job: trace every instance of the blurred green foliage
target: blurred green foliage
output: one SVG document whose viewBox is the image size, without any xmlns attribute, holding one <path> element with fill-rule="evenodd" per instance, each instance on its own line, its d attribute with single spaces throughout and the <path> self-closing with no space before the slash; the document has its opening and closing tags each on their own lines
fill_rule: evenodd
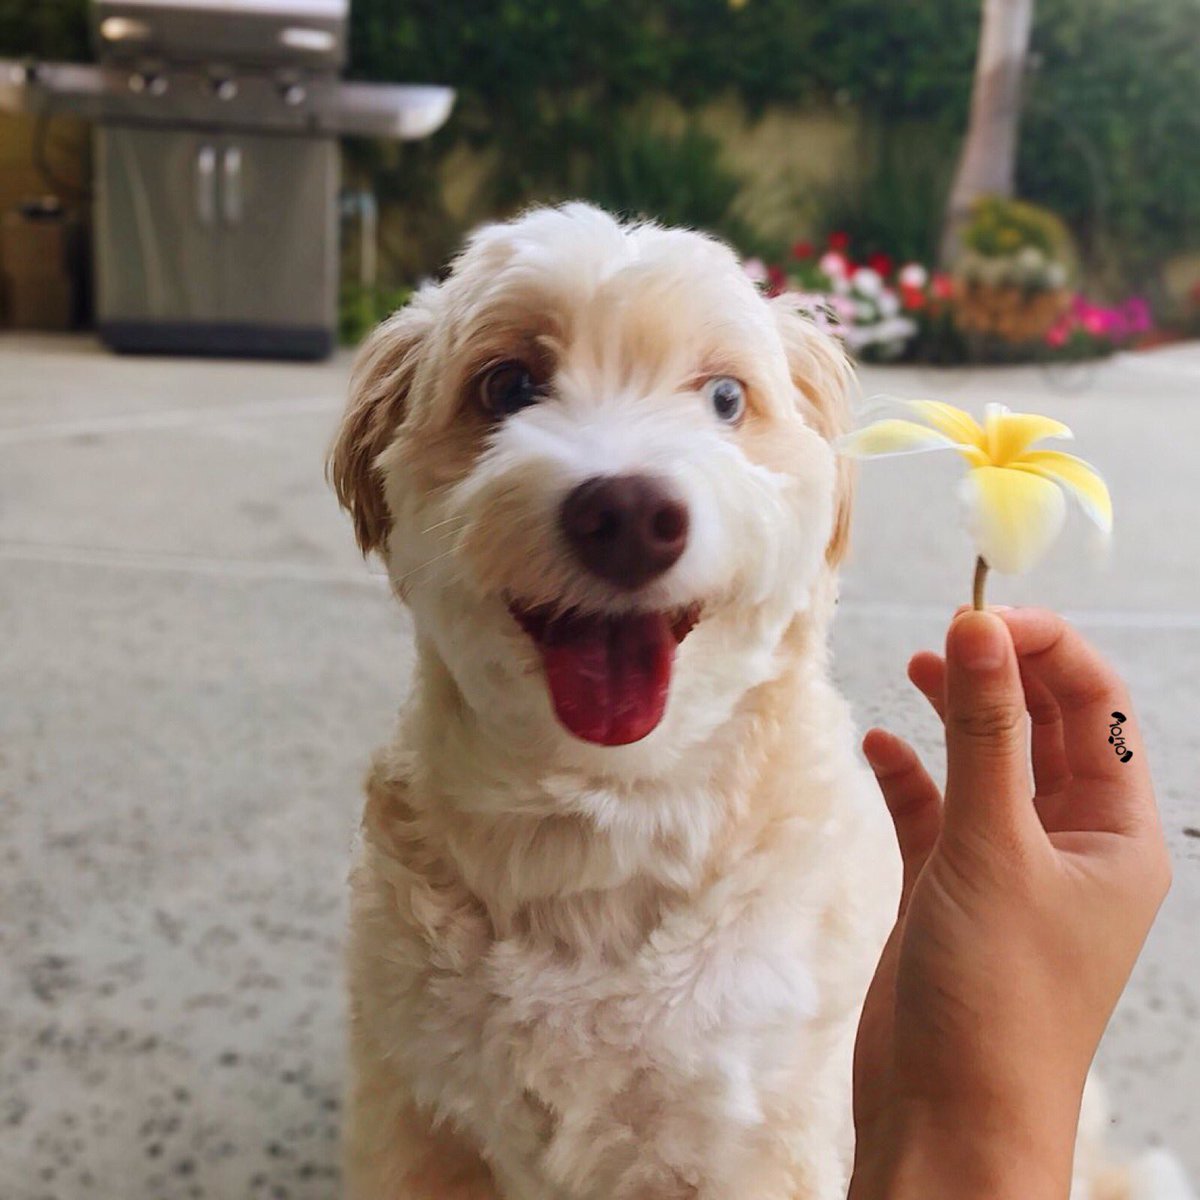
<svg viewBox="0 0 1200 1200">
<path fill-rule="evenodd" d="M 439 141 L 503 146 L 492 180 L 496 207 L 579 191 L 573 165 L 580 154 L 620 159 L 625 115 L 646 93 L 666 92 L 687 106 L 732 91 L 754 111 L 770 105 L 848 105 L 865 114 L 870 132 L 856 179 L 825 197 L 826 225 L 850 229 L 858 245 L 902 256 L 933 257 L 944 199 L 964 128 L 979 28 L 981 0 L 748 0 L 738 8 L 720 0 L 554 0 L 479 4 L 472 0 L 353 0 L 353 71 L 363 77 L 444 80 L 460 88 L 459 110 Z M 1093 268 L 1121 286 L 1147 287 L 1167 255 L 1200 245 L 1200 71 L 1196 65 L 1200 0 L 1038 0 L 1018 166 L 1018 193 L 1063 215 Z M 672 205 L 681 220 L 729 233 L 704 205 L 691 212 L 679 197 Z M 720 189 L 720 162 L 710 159 L 710 184 L 689 183 L 686 191 L 706 198 Z M 669 157 L 698 166 L 681 145 Z M 594 180 L 612 179 L 612 170 L 597 169 Z"/>
<path fill-rule="evenodd" d="M 354 0 L 352 11 L 352 73 L 360 78 L 447 82 L 460 89 L 453 121 L 433 143 L 503 147 L 492 179 L 494 202 L 501 208 L 530 198 L 569 194 L 578 188 L 578 157 L 629 155 L 613 144 L 628 137 L 628 115 L 647 95 L 668 94 L 688 108 L 727 92 L 739 96 L 753 112 L 775 104 L 856 106 L 881 114 L 919 115 L 945 124 L 948 133 L 963 125 L 979 19 L 977 0 L 840 0 L 798 5 L 794 0 L 751 0 L 736 9 L 725 0 L 551 0 L 509 0 L 483 5 L 474 0 Z M 684 135 L 667 152 L 694 165 L 698 143 Z"/>
<path fill-rule="evenodd" d="M 339 340 L 346 345 L 356 345 L 380 322 L 406 304 L 412 295 L 412 289 L 405 287 L 368 287 L 358 283 L 346 282 L 342 287 L 339 299 Z"/>
<path fill-rule="evenodd" d="M 53 58 L 77 61 L 89 58 L 89 41 L 87 17 L 88 0 L 0 0 L 0 56 Z"/>
<path fill-rule="evenodd" d="M 692 131 L 669 137 L 638 128 L 638 110 L 648 96 L 667 93 L 688 108 L 723 93 L 734 93 L 754 112 L 772 106 L 850 106 L 867 117 L 861 169 L 824 197 L 826 224 L 849 228 L 864 247 L 928 257 L 937 235 L 942 202 L 964 129 L 979 27 L 979 0 L 696 0 L 352 0 L 351 74 L 358 78 L 447 82 L 459 88 L 459 102 L 448 126 L 428 142 L 397 148 L 357 144 L 351 161 L 371 175 L 384 200 L 404 209 L 404 237 L 420 239 L 434 264 L 460 236 L 439 204 L 439 167 L 459 143 L 493 150 L 484 199 L 497 212 L 534 200 L 581 194 L 745 238 L 754 249 L 754 231 L 736 228 L 731 179 L 715 149 Z M 1017 174 L 1020 194 L 1063 215 L 1091 264 L 1128 285 L 1145 286 L 1168 254 L 1200 245 L 1200 71 L 1196 64 L 1200 0 L 1038 0 Z M 0 0 L 0 53 L 80 58 L 87 55 L 86 0 Z"/>
<path fill-rule="evenodd" d="M 855 165 L 815 198 L 819 224 L 813 232 L 823 241 L 834 231 L 847 234 L 859 262 L 878 252 L 899 262 L 912 261 L 930 263 L 936 260 L 941 220 L 960 134 L 930 129 L 930 121 L 875 118 L 864 124 L 854 158 Z"/>
<path fill-rule="evenodd" d="M 575 191 L 610 211 L 632 217 L 651 216 L 667 224 L 689 224 L 717 233 L 745 249 L 755 237 L 734 214 L 734 206 L 743 185 L 737 176 L 722 167 L 720 143 L 693 127 L 676 137 L 654 133 L 634 117 L 625 117 L 584 163 Z"/>
<path fill-rule="evenodd" d="M 1060 213 L 1080 242 L 1085 259 L 1127 288 L 1151 290 L 1164 257 L 1200 246 L 1200 0 L 1037 0 L 1033 45 L 1036 58 L 1027 89 L 1018 171 L 1020 193 Z"/>
</svg>

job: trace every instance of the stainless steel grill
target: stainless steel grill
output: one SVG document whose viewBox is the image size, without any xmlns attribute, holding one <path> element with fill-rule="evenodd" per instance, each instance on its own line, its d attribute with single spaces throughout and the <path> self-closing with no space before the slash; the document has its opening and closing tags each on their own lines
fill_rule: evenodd
<svg viewBox="0 0 1200 1200">
<path fill-rule="evenodd" d="M 356 84 L 337 78 L 345 62 L 348 0 L 93 0 L 91 11 L 97 65 L 0 63 L 0 108 L 50 114 L 66 110 L 96 121 L 96 317 L 101 336 L 115 349 L 132 351 L 323 356 L 334 344 L 338 282 L 337 196 L 340 173 L 338 137 L 347 134 L 405 139 L 423 138 L 443 124 L 453 104 L 453 90 L 435 86 Z"/>
</svg>

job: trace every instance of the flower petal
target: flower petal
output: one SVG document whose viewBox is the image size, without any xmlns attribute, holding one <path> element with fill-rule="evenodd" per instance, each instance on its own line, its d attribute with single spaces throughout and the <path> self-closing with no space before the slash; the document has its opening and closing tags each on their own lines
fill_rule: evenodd
<svg viewBox="0 0 1200 1200">
<path fill-rule="evenodd" d="M 920 416 L 923 420 L 958 443 L 970 445 L 983 449 L 985 445 L 984 431 L 971 415 L 963 410 L 944 402 L 928 400 L 907 400 L 903 402 Z"/>
<path fill-rule="evenodd" d="M 962 485 L 962 494 L 967 506 L 968 524 L 978 550 L 989 566 L 1002 573 L 1019 573 L 1028 569 L 1041 558 L 1061 529 L 1065 516 L 1065 497 L 1057 484 L 1033 472 L 993 466 L 982 466 L 969 471 Z"/>
<path fill-rule="evenodd" d="M 1049 437 L 1072 438 L 1073 434 L 1065 424 L 1054 419 L 1037 414 L 1013 413 L 1001 404 L 989 404 L 986 410 L 984 447 L 993 465 L 1006 466 L 1036 441 Z"/>
<path fill-rule="evenodd" d="M 1029 471 L 1058 483 L 1074 496 L 1087 516 L 1106 534 L 1111 533 L 1113 522 L 1112 502 L 1107 486 L 1094 467 L 1080 458 L 1060 451 L 1044 450 L 1028 451 L 1009 466 Z"/>
<path fill-rule="evenodd" d="M 837 450 L 849 456 L 865 458 L 914 453 L 932 450 L 958 448 L 955 442 L 945 435 L 918 423 L 897 418 L 885 418 L 842 436 L 836 443 Z"/>
</svg>

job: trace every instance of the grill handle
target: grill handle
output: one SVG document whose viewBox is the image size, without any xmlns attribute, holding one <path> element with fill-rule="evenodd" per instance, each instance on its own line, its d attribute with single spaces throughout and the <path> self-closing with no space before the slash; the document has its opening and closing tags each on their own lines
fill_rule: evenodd
<svg viewBox="0 0 1200 1200">
<path fill-rule="evenodd" d="M 241 148 L 237 146 L 227 146 L 224 151 L 222 157 L 222 213 L 224 221 L 227 225 L 235 225 L 241 222 L 243 214 L 243 189 L 242 185 L 243 165 L 243 156 Z"/>
<path fill-rule="evenodd" d="M 197 150 L 195 162 L 195 204 L 197 218 L 203 226 L 212 226 L 216 217 L 216 150 L 212 145 L 204 144 Z"/>
</svg>

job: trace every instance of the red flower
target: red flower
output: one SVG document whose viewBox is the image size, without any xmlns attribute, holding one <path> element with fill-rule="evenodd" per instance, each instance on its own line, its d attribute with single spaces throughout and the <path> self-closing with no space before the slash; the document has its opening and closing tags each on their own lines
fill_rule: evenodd
<svg viewBox="0 0 1200 1200">
<path fill-rule="evenodd" d="M 812 258 L 814 254 L 814 247 L 811 241 L 804 240 L 795 242 L 791 248 L 791 255 L 794 259 L 801 260 L 806 260 Z"/>
<path fill-rule="evenodd" d="M 1061 318 L 1045 333 L 1044 338 L 1046 344 L 1052 348 L 1059 348 L 1065 345 L 1070 335 L 1071 329 L 1068 319 Z"/>
<path fill-rule="evenodd" d="M 954 281 L 950 275 L 943 273 L 934 273 L 931 282 L 931 290 L 934 297 L 938 299 L 945 300 L 953 298 L 954 292 Z"/>
<path fill-rule="evenodd" d="M 850 239 L 848 234 L 842 231 L 835 231 L 829 235 L 828 242 L 828 248 L 839 253 L 845 253 L 848 249 L 850 243 Z"/>
<path fill-rule="evenodd" d="M 894 268 L 893 259 L 885 253 L 878 252 L 868 256 L 867 265 L 884 279 L 890 278 Z"/>
<path fill-rule="evenodd" d="M 767 270 L 768 278 L 768 295 L 773 296 L 778 295 L 787 288 L 787 277 L 785 272 L 780 266 L 769 266 Z"/>
<path fill-rule="evenodd" d="M 906 285 L 902 285 L 900 289 L 900 296 L 903 309 L 910 311 L 918 311 L 926 306 L 926 297 L 924 291 L 920 288 Z"/>
</svg>

